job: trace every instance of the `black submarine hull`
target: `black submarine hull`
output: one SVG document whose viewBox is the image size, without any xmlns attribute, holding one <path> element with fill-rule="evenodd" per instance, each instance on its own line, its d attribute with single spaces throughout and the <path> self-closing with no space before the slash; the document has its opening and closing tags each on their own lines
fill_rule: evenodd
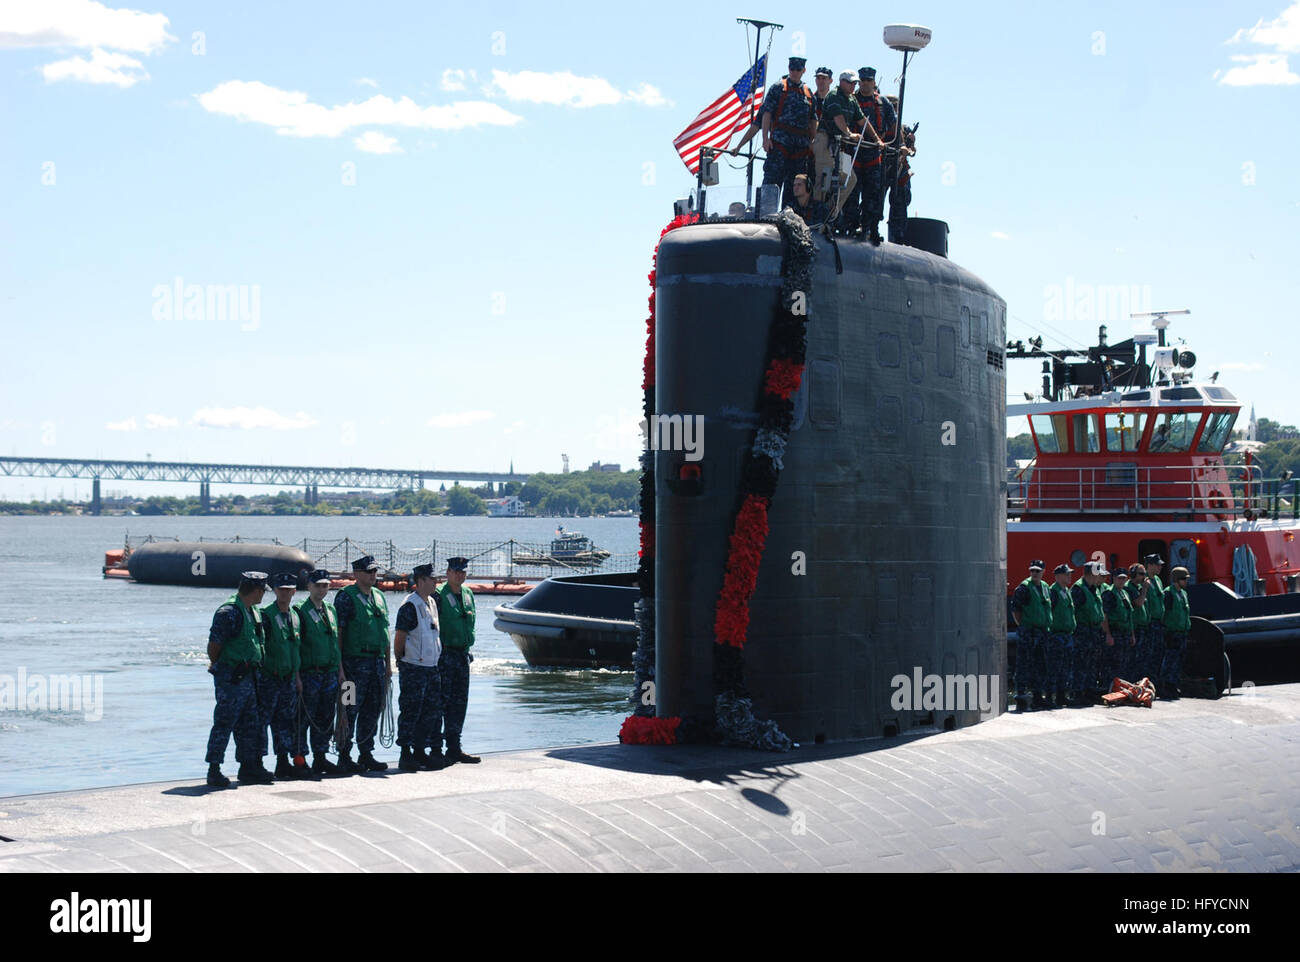
<svg viewBox="0 0 1300 962">
<path fill-rule="evenodd" d="M 311 557 L 299 549 L 275 544 L 207 542 L 151 542 L 133 549 L 128 559 L 127 566 L 132 578 L 141 583 L 187 586 L 237 588 L 243 571 L 260 571 L 269 574 L 291 572 L 298 578 L 297 588 L 305 588 L 307 576 L 315 567 Z"/>
<path fill-rule="evenodd" d="M 530 667 L 631 669 L 637 638 L 634 608 L 640 596 L 635 573 L 610 574 L 548 578 L 515 601 L 502 604 L 495 609 L 494 628 L 511 636 Z"/>
<path fill-rule="evenodd" d="M 806 365 L 774 499 L 743 652 L 745 680 L 757 716 L 773 720 L 796 741 L 841 740 L 972 724 L 1003 711 L 1005 666 L 1005 303 L 983 281 L 941 256 L 903 246 L 839 241 L 839 261 L 829 240 L 816 235 Z M 707 717 L 713 713 L 714 617 L 738 501 L 741 467 L 753 439 L 771 324 L 779 309 L 784 243 L 772 223 L 717 223 L 683 227 L 665 235 L 659 247 L 656 290 L 656 414 L 703 417 L 702 458 L 689 464 L 684 451 L 657 451 L 655 544 L 657 715 Z M 988 706 L 927 708 L 898 693 L 918 669 L 925 675 L 976 677 L 997 688 Z"/>
</svg>

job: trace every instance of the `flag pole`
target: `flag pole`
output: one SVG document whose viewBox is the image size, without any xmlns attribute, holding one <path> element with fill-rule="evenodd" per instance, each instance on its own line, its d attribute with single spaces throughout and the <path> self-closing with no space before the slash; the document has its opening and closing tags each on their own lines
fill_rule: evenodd
<svg viewBox="0 0 1300 962">
<path fill-rule="evenodd" d="M 783 25 L 775 23 L 746 18 L 737 18 L 737 22 L 743 24 L 753 24 L 756 28 L 756 37 L 754 57 L 751 66 L 751 71 L 755 71 L 760 56 L 761 38 L 762 29 L 770 26 L 774 31 L 783 29 Z M 751 206 L 752 200 L 754 149 L 751 142 L 746 168 L 747 172 L 746 185 L 746 205 Z M 758 81 L 757 76 L 751 72 L 750 127 L 754 124 L 755 101 L 753 87 Z M 766 77 L 762 79 L 765 84 Z"/>
</svg>

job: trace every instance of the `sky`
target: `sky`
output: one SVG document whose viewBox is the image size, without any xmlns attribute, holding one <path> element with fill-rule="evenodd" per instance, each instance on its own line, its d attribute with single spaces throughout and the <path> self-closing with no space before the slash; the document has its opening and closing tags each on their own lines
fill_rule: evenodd
<svg viewBox="0 0 1300 962">
<path fill-rule="evenodd" d="M 950 257 L 987 281 L 1008 303 L 1008 335 L 1071 348 L 1093 343 L 1100 322 L 1117 342 L 1134 330 L 1129 311 L 1190 308 L 1170 330 L 1257 413 L 1290 424 L 1300 419 L 1292 387 L 1300 198 L 1300 1 L 1161 4 L 898 3 L 848 6 L 829 18 L 814 4 L 543 4 L 148 2 L 137 8 L 79 0 L 0 1 L 0 330 L 0 451 L 7 455 L 538 471 L 603 461 L 635 466 L 649 258 L 674 202 L 694 186 L 671 144 L 676 133 L 748 68 L 754 38 L 734 21 L 742 13 L 785 24 L 770 42 L 774 68 L 793 52 L 837 71 L 873 65 L 893 93 L 902 59 L 880 41 L 885 23 L 925 24 L 934 38 L 909 69 L 904 120 L 920 121 L 911 213 L 950 222 Z M 0 499 L 85 494 L 90 484 L 0 477 Z M 1038 365 L 1021 361 L 1008 372 L 1009 399 L 1038 389 Z M 195 494 L 183 486 L 122 485 L 132 493 Z M 738 192 L 744 174 L 724 169 L 724 189 Z"/>
</svg>

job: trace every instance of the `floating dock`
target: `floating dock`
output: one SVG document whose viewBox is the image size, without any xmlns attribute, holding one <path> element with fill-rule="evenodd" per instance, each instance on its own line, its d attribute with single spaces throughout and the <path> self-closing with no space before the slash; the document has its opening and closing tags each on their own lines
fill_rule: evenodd
<svg viewBox="0 0 1300 962">
<path fill-rule="evenodd" d="M 1216 701 L 1161 702 L 1153 709 L 1095 708 L 1003 716 L 957 731 L 817 746 L 777 755 L 712 747 L 600 745 L 488 755 L 479 766 L 456 766 L 441 772 L 377 775 L 211 791 L 199 781 L 146 784 L 91 791 L 0 798 L 0 871 L 822 871 L 1300 871 L 1300 768 L 1293 763 L 1300 734 L 1300 684 L 1256 688 Z M 203 746 L 195 745 L 197 774 Z"/>
</svg>

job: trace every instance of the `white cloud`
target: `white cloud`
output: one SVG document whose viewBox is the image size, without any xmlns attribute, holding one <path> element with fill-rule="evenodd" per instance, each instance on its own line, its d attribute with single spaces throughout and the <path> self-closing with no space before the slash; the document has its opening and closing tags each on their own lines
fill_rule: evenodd
<svg viewBox="0 0 1300 962">
<path fill-rule="evenodd" d="M 1277 19 L 1266 22 L 1261 18 L 1254 27 L 1240 29 L 1227 43 L 1250 42 L 1274 48 L 1283 52 L 1300 52 L 1300 2 L 1296 2 L 1282 12 Z"/>
<path fill-rule="evenodd" d="M 647 107 L 673 106 L 673 102 L 666 99 L 656 87 L 643 82 L 636 88 L 627 92 L 626 98 Z"/>
<path fill-rule="evenodd" d="M 128 9 L 113 9 L 93 0 L 34 0 L 24 3 L 7 0 L 0 8 L 0 47 L 40 47 L 44 46 L 117 49 L 147 54 L 160 50 L 172 37 L 165 31 L 169 21 L 165 15 Z"/>
<path fill-rule="evenodd" d="M 264 407 L 250 408 L 241 406 L 230 408 L 204 408 L 195 412 L 189 423 L 202 427 L 228 429 L 233 428 L 245 430 L 268 428 L 275 430 L 299 430 L 314 426 L 317 422 L 303 411 L 290 416 L 285 416 Z"/>
<path fill-rule="evenodd" d="M 1275 19 L 1267 22 L 1260 18 L 1254 27 L 1240 29 L 1226 42 L 1230 44 L 1247 43 L 1272 48 L 1273 52 L 1233 56 L 1231 60 L 1245 65 L 1232 67 L 1226 71 L 1217 71 L 1212 75 L 1222 85 L 1236 86 L 1289 85 L 1300 83 L 1300 77 L 1289 68 L 1287 53 L 1300 52 L 1300 2 L 1294 2 Z"/>
<path fill-rule="evenodd" d="M 485 89 L 486 94 L 504 96 L 507 100 L 583 108 L 613 105 L 626 100 L 652 107 L 670 104 L 656 88 L 644 82 L 633 90 L 623 93 L 607 80 L 598 76 L 582 77 L 566 71 L 548 73 L 532 71 L 508 72 L 494 69 L 491 82 Z"/>
<path fill-rule="evenodd" d="M 1226 71 L 1216 71 L 1214 76 L 1221 85 L 1238 86 L 1277 85 L 1289 85 L 1300 83 L 1300 77 L 1290 70 L 1286 54 L 1256 54 L 1232 57 L 1232 61 L 1245 62 L 1246 66 L 1233 67 Z"/>
<path fill-rule="evenodd" d="M 487 125 L 512 126 L 523 119 L 496 104 L 483 101 L 459 101 L 449 105 L 421 107 L 406 96 L 397 101 L 383 95 L 376 95 L 363 102 L 328 107 L 310 102 L 306 93 L 282 90 L 259 82 L 228 81 L 197 97 L 207 111 L 275 127 L 280 134 L 302 137 L 325 136 L 334 138 L 358 126 L 394 126 L 446 130 Z"/>
<path fill-rule="evenodd" d="M 128 432 L 138 430 L 138 425 L 134 417 L 129 417 L 123 420 L 115 422 L 109 422 L 105 424 L 106 429 L 112 431 Z"/>
<path fill-rule="evenodd" d="M 1010 239 L 1009 235 L 1003 232 L 999 231 L 993 231 L 990 236 L 994 239 L 999 240 L 1008 240 Z"/>
<path fill-rule="evenodd" d="M 49 83 L 64 80 L 78 81 L 97 84 L 113 84 L 123 88 L 131 86 L 138 81 L 149 77 L 141 62 L 124 54 L 112 53 L 97 48 L 92 51 L 90 60 L 77 56 L 45 65 L 41 68 L 45 81 Z"/>
<path fill-rule="evenodd" d="M 368 86 L 377 89 L 379 86 L 378 82 L 371 78 L 365 77 L 360 77 L 357 82 L 359 84 Z"/>
<path fill-rule="evenodd" d="M 478 410 L 436 415 L 428 420 L 428 426 L 439 428 L 447 428 L 462 427 L 493 419 L 495 416 L 494 412 Z"/>
<path fill-rule="evenodd" d="M 178 427 L 180 421 L 176 418 L 173 418 L 158 414 L 150 414 L 146 416 L 146 428 L 152 430 L 163 430 L 172 429 Z"/>
<path fill-rule="evenodd" d="M 361 136 L 353 139 L 355 145 L 360 151 L 379 154 L 398 153 L 404 152 L 398 145 L 397 138 L 384 135 L 376 131 L 367 131 Z"/>
<path fill-rule="evenodd" d="M 456 68 L 448 68 L 443 71 L 440 81 L 440 87 L 443 91 L 452 92 L 464 91 L 468 80 L 476 80 L 476 73 L 472 70 L 468 71 Z"/>
</svg>

